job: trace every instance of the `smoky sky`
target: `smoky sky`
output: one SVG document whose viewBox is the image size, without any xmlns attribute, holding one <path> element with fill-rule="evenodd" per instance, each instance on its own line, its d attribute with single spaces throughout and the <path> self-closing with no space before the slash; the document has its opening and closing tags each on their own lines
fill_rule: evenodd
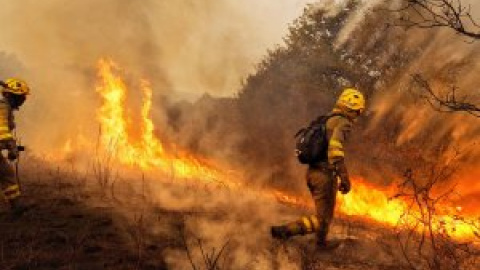
<svg viewBox="0 0 480 270">
<path fill-rule="evenodd" d="M 20 136 L 32 146 L 47 151 L 77 134 L 96 130 L 95 116 L 100 100 L 95 92 L 96 76 L 96 62 L 103 57 L 112 58 L 132 80 L 146 79 L 152 82 L 154 97 L 167 96 L 172 99 L 195 99 L 205 93 L 220 96 L 232 96 L 239 90 L 242 80 L 249 74 L 268 49 L 281 42 L 290 22 L 300 14 L 308 0 L 259 1 L 173 0 L 166 1 L 98 0 L 75 1 L 57 0 L 36 1 L 32 0 L 9 1 L 2 0 L 0 49 L 4 53 L 1 76 L 8 77 L 12 76 L 24 78 L 30 83 L 33 93 L 18 116 Z M 134 96 L 138 89 L 130 89 Z"/>
</svg>

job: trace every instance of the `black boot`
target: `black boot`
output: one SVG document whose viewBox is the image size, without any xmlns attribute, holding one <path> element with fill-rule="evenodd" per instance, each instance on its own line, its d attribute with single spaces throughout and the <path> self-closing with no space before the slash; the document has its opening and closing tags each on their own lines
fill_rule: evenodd
<svg viewBox="0 0 480 270">
<path fill-rule="evenodd" d="M 325 235 L 323 233 L 319 232 L 320 233 L 317 233 L 316 245 L 316 249 L 319 251 L 328 251 L 333 250 L 339 247 L 341 243 L 339 240 L 327 240 Z"/>
<path fill-rule="evenodd" d="M 338 248 L 341 243 L 339 240 L 327 240 L 327 238 L 328 230 L 321 230 L 317 232 L 316 239 L 316 247 L 318 251 L 326 251 L 333 250 L 337 248 Z"/>
<path fill-rule="evenodd" d="M 291 237 L 292 235 L 290 231 L 287 226 L 272 226 L 271 229 L 271 233 L 272 237 L 278 239 L 285 240 Z"/>
<path fill-rule="evenodd" d="M 336 240 L 332 240 L 328 241 L 322 242 L 317 242 L 317 246 L 316 247 L 318 251 L 330 251 L 335 249 L 339 247 L 341 243 L 340 241 Z"/>
</svg>

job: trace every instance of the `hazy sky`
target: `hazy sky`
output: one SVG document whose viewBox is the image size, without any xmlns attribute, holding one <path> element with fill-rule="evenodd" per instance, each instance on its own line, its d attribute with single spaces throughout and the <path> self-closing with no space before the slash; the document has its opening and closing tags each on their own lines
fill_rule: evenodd
<svg viewBox="0 0 480 270">
<path fill-rule="evenodd" d="M 127 81 L 134 83 L 143 78 L 151 81 L 154 97 L 164 95 L 176 98 L 194 99 L 206 92 L 216 96 L 232 96 L 239 90 L 242 80 L 252 71 L 254 66 L 265 54 L 268 49 L 281 42 L 288 29 L 288 24 L 301 14 L 303 9 L 310 0 L 77 0 L 0 0 L 0 49 L 1 55 L 0 76 L 7 77 L 14 76 L 26 79 L 31 86 L 33 93 L 18 116 L 20 133 L 30 145 L 46 150 L 59 145 L 79 134 L 99 130 L 95 120 L 100 98 L 95 91 L 97 82 L 96 67 L 98 59 L 109 56 L 123 68 Z M 138 90 L 131 86 L 130 93 L 135 96 Z M 153 110 L 162 110 L 155 101 Z M 24 69 L 17 68 L 20 62 Z M 162 112 L 154 112 L 157 116 Z"/>
<path fill-rule="evenodd" d="M 38 78 L 38 84 L 44 87 L 55 78 L 62 77 L 62 81 L 79 80 L 79 70 L 86 70 L 95 65 L 97 59 L 102 56 L 111 56 L 127 70 L 141 73 L 145 76 L 155 76 L 154 80 L 162 81 L 163 87 L 176 92 L 197 94 L 205 92 L 217 95 L 230 95 L 237 90 L 241 79 L 252 70 L 252 66 L 265 54 L 266 50 L 281 42 L 288 29 L 288 24 L 301 13 L 306 4 L 313 0 L 172 0 L 164 1 L 146 0 L 142 1 L 122 0 L 39 0 L 0 0 L 2 7 L 0 11 L 0 32 L 0 50 L 16 55 Z"/>
</svg>

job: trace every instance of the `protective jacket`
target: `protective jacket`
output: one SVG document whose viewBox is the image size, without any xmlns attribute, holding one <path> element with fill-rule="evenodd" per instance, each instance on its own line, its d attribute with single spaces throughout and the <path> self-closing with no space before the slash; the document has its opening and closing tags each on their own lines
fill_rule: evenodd
<svg viewBox="0 0 480 270">
<path fill-rule="evenodd" d="M 16 144 L 13 135 L 13 130 L 15 127 L 14 119 L 12 109 L 8 102 L 2 97 L 0 100 L 0 151 L 4 150 L 8 150 L 10 154 L 17 151 Z M 0 185 L 4 196 L 7 201 L 15 200 L 20 195 L 20 189 L 15 179 L 15 174 L 13 169 L 4 156 L 0 152 Z"/>
<path fill-rule="evenodd" d="M 13 115 L 11 106 L 8 103 L 2 96 L 0 99 L 0 141 L 3 140 L 12 140 L 13 136 L 12 132 L 15 127 L 14 121 L 14 117 Z"/>
<path fill-rule="evenodd" d="M 331 165 L 338 162 L 343 160 L 345 155 L 344 150 L 344 144 L 347 140 L 349 134 L 352 128 L 352 120 L 345 116 L 341 115 L 335 115 L 328 119 L 326 125 L 328 145 L 327 155 L 328 157 L 328 163 Z"/>
</svg>

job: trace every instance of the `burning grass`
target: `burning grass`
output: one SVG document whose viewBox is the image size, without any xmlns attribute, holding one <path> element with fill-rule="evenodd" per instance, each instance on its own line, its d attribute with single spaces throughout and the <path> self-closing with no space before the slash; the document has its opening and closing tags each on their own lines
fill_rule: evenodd
<svg viewBox="0 0 480 270">
<path fill-rule="evenodd" d="M 97 146 L 88 145 L 80 150 L 95 149 L 96 157 L 101 157 L 103 152 L 108 159 L 97 158 L 93 171 L 103 191 L 110 189 L 111 198 L 117 201 L 132 196 L 127 194 L 119 195 L 117 184 L 112 179 L 122 175 L 137 175 L 133 178 L 151 179 L 148 187 L 143 186 L 142 198 L 146 198 L 145 189 L 148 190 L 151 205 L 187 215 L 194 213 L 184 224 L 188 229 L 201 234 L 197 238 L 213 246 L 222 247 L 228 237 L 227 233 L 220 237 L 216 235 L 222 226 L 229 223 L 227 231 L 234 234 L 238 234 L 238 227 L 244 235 L 253 234 L 253 238 L 261 241 L 247 241 L 236 236 L 234 241 L 229 242 L 236 250 L 232 256 L 240 256 L 244 261 L 234 261 L 239 265 L 249 265 L 245 260 L 262 260 L 267 266 L 275 263 L 264 258 L 270 256 L 267 252 L 260 255 L 254 255 L 253 250 L 262 249 L 268 250 L 271 246 L 271 241 L 268 237 L 268 226 L 281 221 L 290 221 L 297 218 L 300 211 L 311 213 L 314 209 L 311 199 L 268 187 L 260 188 L 247 182 L 240 172 L 225 168 L 217 163 L 181 149 L 173 144 L 161 139 L 161 130 L 155 127 L 150 115 L 152 104 L 152 89 L 148 82 L 142 81 L 139 86 L 144 98 L 141 109 L 141 120 L 137 125 L 131 122 L 127 113 L 127 87 L 120 76 L 121 71 L 111 60 L 100 60 L 99 65 L 99 80 L 97 91 L 102 99 L 102 105 L 98 111 L 98 119 L 101 129 Z M 419 218 L 422 209 L 412 206 L 407 199 L 395 195 L 397 186 L 384 187 L 376 186 L 361 178 L 353 177 L 353 190 L 347 196 L 339 196 L 338 210 L 343 220 L 358 219 L 363 224 L 380 224 L 392 232 L 400 223 L 409 224 Z M 477 239 L 474 228 L 477 224 L 473 216 L 458 218 L 460 213 L 448 211 L 459 206 L 445 204 L 439 206 L 435 216 L 429 224 L 435 233 L 441 234 L 446 231 L 455 241 L 472 240 Z M 142 230 L 133 230 L 136 239 L 137 253 L 143 256 L 146 246 L 144 236 L 138 234 L 145 231 L 145 217 L 153 208 L 149 205 L 147 212 L 135 215 L 132 223 L 141 225 Z M 175 249 L 166 257 L 173 258 L 171 262 L 187 261 L 183 253 Z M 287 205 L 288 215 L 280 216 L 277 202 Z M 132 186 L 138 186 L 140 181 L 130 178 Z M 422 232 L 425 224 L 415 228 L 416 232 Z M 75 144 L 69 143 L 67 149 L 71 153 Z M 414 214 L 403 220 L 407 211 Z M 104 181 L 105 175 L 112 178 Z M 201 233 L 196 229 L 201 226 Z M 137 176 L 142 171 L 142 176 Z"/>
<path fill-rule="evenodd" d="M 144 95 L 141 113 L 142 121 L 136 128 L 141 128 L 141 136 L 136 140 L 127 132 L 134 127 L 129 127 L 126 112 L 126 96 L 127 88 L 121 77 L 115 64 L 110 60 L 99 60 L 99 74 L 100 82 L 96 90 L 103 97 L 103 104 L 98 113 L 98 117 L 102 131 L 101 137 L 102 147 L 107 151 L 114 153 L 116 159 L 121 163 L 128 165 L 136 165 L 145 170 L 149 170 L 171 174 L 180 179 L 191 179 L 207 184 L 216 184 L 235 191 L 255 193 L 259 196 L 276 198 L 281 202 L 299 207 L 313 208 L 308 198 L 303 198 L 277 190 L 263 189 L 257 189 L 246 185 L 247 181 L 243 180 L 239 174 L 226 169 L 222 169 L 212 161 L 194 155 L 176 147 L 167 147 L 176 150 L 169 152 L 155 132 L 156 130 L 150 115 L 152 103 L 152 90 L 148 82 L 141 81 L 141 91 Z M 401 199 L 392 200 L 395 191 L 395 187 L 382 188 L 375 186 L 360 178 L 355 178 L 353 191 L 345 196 L 339 196 L 339 211 L 346 215 L 362 216 L 380 223 L 392 226 L 396 226 L 407 209 L 412 210 L 408 203 Z M 456 239 L 470 239 L 475 238 L 474 232 L 470 226 L 461 223 L 456 220 L 454 215 L 443 214 L 433 223 L 437 231 L 448 229 Z"/>
</svg>

